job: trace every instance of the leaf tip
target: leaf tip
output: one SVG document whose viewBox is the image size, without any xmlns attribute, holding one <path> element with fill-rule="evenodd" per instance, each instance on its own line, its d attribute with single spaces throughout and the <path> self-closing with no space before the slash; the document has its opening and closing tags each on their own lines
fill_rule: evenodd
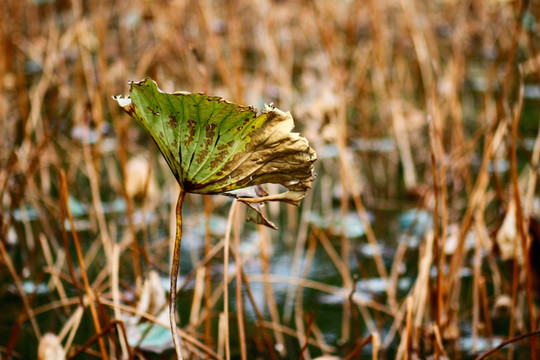
<svg viewBox="0 0 540 360">
<path fill-rule="evenodd" d="M 122 95 L 117 95 L 119 96 L 113 96 L 112 98 L 118 103 L 121 108 L 129 114 L 133 114 L 135 111 L 135 109 L 130 97 Z"/>
</svg>

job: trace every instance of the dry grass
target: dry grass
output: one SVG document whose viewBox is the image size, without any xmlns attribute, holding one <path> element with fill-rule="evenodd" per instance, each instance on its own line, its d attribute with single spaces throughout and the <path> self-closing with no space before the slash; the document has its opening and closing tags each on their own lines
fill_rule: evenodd
<svg viewBox="0 0 540 360">
<path fill-rule="evenodd" d="M 84 352 L 97 358 L 167 358 L 172 352 L 157 356 L 130 344 L 130 332 L 137 324 L 156 323 L 167 327 L 165 293 L 154 270 L 166 277 L 174 228 L 175 182 L 149 137 L 116 106 L 110 96 L 127 92 L 127 80 L 151 76 L 166 91 L 183 90 L 219 95 L 236 102 L 260 107 L 266 102 L 291 111 L 299 128 L 319 154 L 316 185 L 300 209 L 270 205 L 270 218 L 279 220 L 280 232 L 243 225 L 243 209 L 223 198 L 187 196 L 184 234 L 197 233 L 186 240 L 179 294 L 182 344 L 186 358 L 314 358 L 325 354 L 348 358 L 471 358 L 500 342 L 538 329 L 537 282 L 538 233 L 534 236 L 539 198 L 537 182 L 540 142 L 538 86 L 540 78 L 539 32 L 540 5 L 523 1 L 388 0 L 384 1 L 155 1 L 9 0 L 0 2 L 4 20 L 0 24 L 0 196 L 0 301 L 8 310 L 1 315 L 1 358 L 36 357 L 37 345 L 48 331 L 56 334 L 69 357 Z M 409 207 L 427 211 L 434 219 L 413 247 L 414 231 L 396 231 L 383 215 Z M 500 350 L 492 358 L 538 358 L 535 335 Z M 357 293 L 359 281 L 376 277 L 385 282 L 385 292 L 367 297 Z M 336 225 L 352 212 L 366 230 L 361 240 L 347 235 L 347 227 Z M 277 246 L 290 249 L 287 276 L 272 264 Z M 340 299 L 337 305 L 303 303 L 312 292 Z M 225 232 L 210 229 L 210 214 L 229 215 Z M 311 271 L 323 257 L 338 280 Z M 322 320 L 329 308 L 341 317 L 338 329 Z M 404 291 L 397 286 L 404 277 L 413 277 L 412 285 Z M 329 226 L 309 220 L 314 213 L 329 221 Z M 49 287 L 45 295 L 38 293 L 40 283 Z M 371 248 L 370 257 L 360 252 L 362 246 Z M 255 315 L 250 319 L 238 315 L 249 310 Z M 207 224 L 202 232 L 195 231 L 197 223 Z M 472 339 L 472 346 L 462 345 L 464 337 Z M 259 272 L 246 271 L 255 262 Z M 234 284 L 235 295 L 224 283 Z"/>
</svg>

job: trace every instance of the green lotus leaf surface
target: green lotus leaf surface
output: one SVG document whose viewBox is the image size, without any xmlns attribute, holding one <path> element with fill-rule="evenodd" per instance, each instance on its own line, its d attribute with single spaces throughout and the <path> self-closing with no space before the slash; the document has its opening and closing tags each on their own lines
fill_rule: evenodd
<svg viewBox="0 0 540 360">
<path fill-rule="evenodd" d="M 282 201 L 297 205 L 304 196 L 314 180 L 313 163 L 316 159 L 316 154 L 305 138 L 291 132 L 294 126 L 293 118 L 290 113 L 265 105 L 265 109 L 261 111 L 229 102 L 219 97 L 187 92 L 166 93 L 161 91 L 153 80 L 147 78 L 139 82 L 130 82 L 130 97 L 118 96 L 114 98 L 128 114 L 139 121 L 155 141 L 181 187 L 187 192 L 203 194 L 222 194 L 231 191 L 266 183 L 276 183 L 284 186 L 289 190 L 283 193 L 252 198 L 232 195 L 245 202 Z"/>
</svg>

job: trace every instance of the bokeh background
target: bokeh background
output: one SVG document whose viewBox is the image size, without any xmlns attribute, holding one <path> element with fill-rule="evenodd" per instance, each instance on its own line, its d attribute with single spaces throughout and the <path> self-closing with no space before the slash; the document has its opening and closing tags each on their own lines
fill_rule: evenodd
<svg viewBox="0 0 540 360">
<path fill-rule="evenodd" d="M 301 206 L 268 205 L 268 217 L 281 228 L 278 232 L 244 222 L 244 208 L 226 197 L 187 195 L 178 311 L 185 358 L 286 359 L 359 359 L 474 358 L 505 341 L 538 328 L 539 191 L 540 113 L 539 2 L 512 0 L 227 1 L 4 0 L 0 6 L 0 222 L 0 358 L 115 358 L 168 359 L 174 357 L 166 310 L 171 243 L 174 236 L 174 208 L 179 188 L 150 137 L 118 107 L 111 96 L 129 93 L 128 81 L 151 77 L 166 91 L 202 92 L 260 108 L 267 102 L 292 113 L 298 130 L 318 153 L 315 185 Z M 499 358 L 531 359 L 536 357 L 536 337 L 528 337 L 498 351 Z M 224 260 L 229 283 L 224 295 Z M 224 243 L 230 244 L 229 257 L 224 259 Z"/>
</svg>

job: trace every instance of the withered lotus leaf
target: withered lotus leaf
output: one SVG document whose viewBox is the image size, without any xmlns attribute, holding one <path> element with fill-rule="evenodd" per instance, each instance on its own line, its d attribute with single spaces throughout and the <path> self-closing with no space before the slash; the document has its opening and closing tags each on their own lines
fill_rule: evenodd
<svg viewBox="0 0 540 360">
<path fill-rule="evenodd" d="M 153 80 L 147 78 L 139 82 L 130 82 L 130 97 L 118 96 L 114 98 L 125 111 L 140 122 L 156 143 L 181 187 L 186 192 L 205 194 L 225 194 L 230 191 L 267 183 L 274 183 L 284 185 L 289 190 L 282 193 L 249 198 L 238 195 L 232 195 L 245 202 L 281 201 L 297 205 L 306 194 L 314 179 L 313 163 L 316 159 L 316 154 L 305 138 L 296 133 L 291 133 L 294 123 L 291 114 L 266 105 L 264 110 L 260 111 L 252 107 L 241 106 L 227 101 L 219 97 L 196 93 L 179 92 L 167 93 L 161 91 Z"/>
</svg>

